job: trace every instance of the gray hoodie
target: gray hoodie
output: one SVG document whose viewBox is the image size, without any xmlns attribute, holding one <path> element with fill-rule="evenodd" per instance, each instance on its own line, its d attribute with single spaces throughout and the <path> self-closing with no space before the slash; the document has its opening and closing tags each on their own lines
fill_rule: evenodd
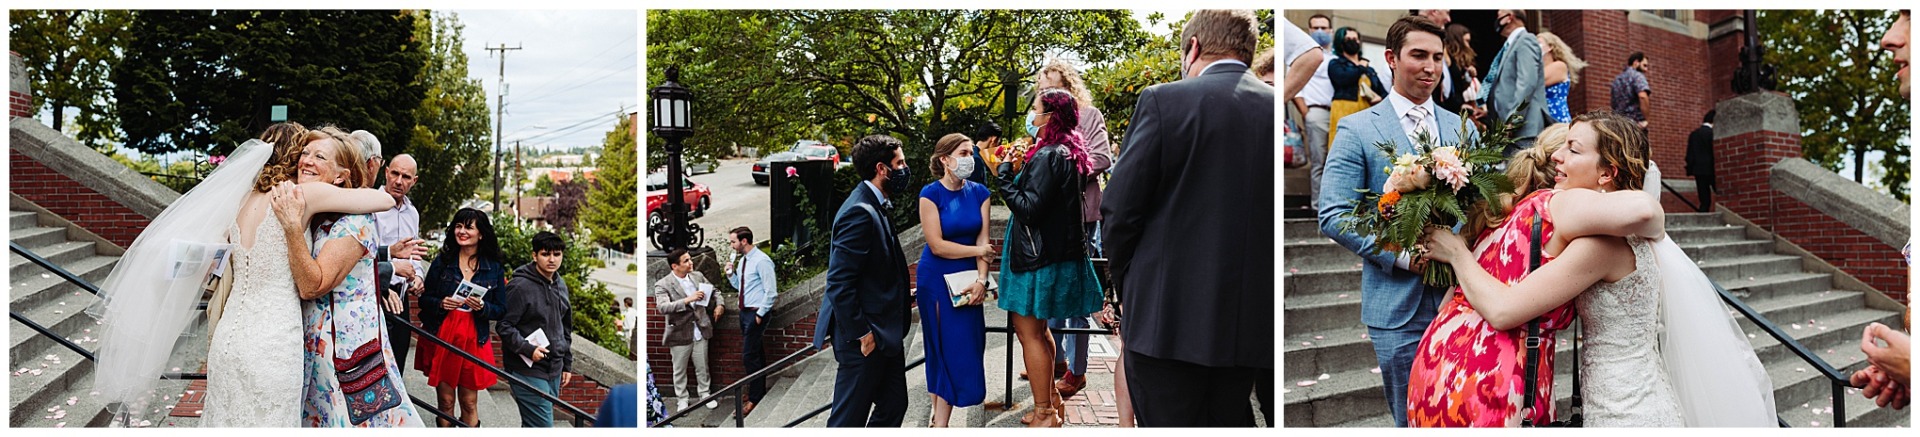
<svg viewBox="0 0 1920 437">
<path fill-rule="evenodd" d="M 542 378 L 554 378 L 571 369 L 572 359 L 570 344 L 572 325 L 569 299 L 570 293 L 564 281 L 557 275 L 551 280 L 541 275 L 531 263 L 516 268 L 505 293 L 506 313 L 496 322 L 496 329 L 506 353 L 504 369 L 512 373 Z M 536 347 L 525 338 L 536 330 L 543 330 L 551 343 L 547 348 L 549 356 L 528 366 L 519 356 L 531 357 Z"/>
</svg>

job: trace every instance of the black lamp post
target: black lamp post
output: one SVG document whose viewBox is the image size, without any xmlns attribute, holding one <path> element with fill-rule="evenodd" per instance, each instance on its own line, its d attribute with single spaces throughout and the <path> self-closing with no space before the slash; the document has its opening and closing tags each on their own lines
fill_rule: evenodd
<svg viewBox="0 0 1920 437">
<path fill-rule="evenodd" d="M 684 196 L 685 176 L 683 172 L 683 149 L 682 140 L 692 135 L 691 110 L 693 95 L 689 89 L 677 82 L 679 71 L 677 66 L 666 69 L 666 82 L 649 90 L 649 95 L 652 105 L 650 116 L 650 132 L 666 141 L 668 156 L 668 195 L 665 207 L 667 211 L 667 237 L 654 239 L 655 247 L 663 252 L 690 247 L 687 212 Z"/>
</svg>

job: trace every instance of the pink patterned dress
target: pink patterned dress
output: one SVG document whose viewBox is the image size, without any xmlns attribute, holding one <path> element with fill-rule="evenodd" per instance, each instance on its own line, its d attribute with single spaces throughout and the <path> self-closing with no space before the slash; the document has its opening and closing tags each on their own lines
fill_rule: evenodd
<svg viewBox="0 0 1920 437">
<path fill-rule="evenodd" d="M 1424 335 L 1415 356 L 1409 382 L 1408 409 L 1409 425 L 1416 427 L 1518 427 L 1523 417 L 1524 389 L 1525 327 L 1498 331 L 1478 314 L 1457 288 L 1452 298 L 1441 304 L 1437 316 Z M 1482 237 L 1492 240 L 1476 253 L 1480 265 L 1509 286 L 1518 282 L 1527 274 L 1532 218 L 1542 216 L 1542 239 L 1551 238 L 1553 227 L 1547 206 L 1555 191 L 1541 189 L 1521 200 L 1505 222 Z M 1554 332 L 1567 327 L 1575 319 L 1571 301 L 1539 317 L 1545 355 L 1537 379 L 1536 411 L 1531 416 L 1535 423 L 1545 423 L 1553 417 L 1552 404 Z M 1553 259 L 1543 254 L 1543 264 Z"/>
</svg>

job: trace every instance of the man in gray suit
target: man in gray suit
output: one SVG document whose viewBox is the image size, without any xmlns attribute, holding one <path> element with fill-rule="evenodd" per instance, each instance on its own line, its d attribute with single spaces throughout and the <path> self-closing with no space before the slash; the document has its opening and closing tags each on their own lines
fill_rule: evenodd
<svg viewBox="0 0 1920 437">
<path fill-rule="evenodd" d="M 1203 10 L 1194 13 L 1180 35 L 1182 81 L 1150 86 L 1141 92 L 1102 208 L 1111 276 L 1120 294 L 1127 383 L 1139 425 L 1157 427 L 1254 426 L 1248 394 L 1258 391 L 1269 426 L 1275 423 L 1271 414 L 1274 353 L 1274 247 L 1256 243 L 1274 241 L 1273 179 L 1275 90 L 1246 71 L 1258 45 L 1257 20 L 1251 10 Z"/>
<path fill-rule="evenodd" d="M 1487 94 L 1482 99 L 1490 110 L 1488 123 L 1503 122 L 1524 102 L 1525 107 L 1520 124 L 1512 131 L 1516 142 L 1505 150 L 1505 155 L 1510 156 L 1519 150 L 1531 147 L 1539 133 L 1549 122 L 1544 84 L 1541 48 L 1536 36 L 1527 30 L 1516 10 L 1503 10 L 1497 11 L 1497 21 L 1506 40 L 1495 56 L 1486 79 Z"/>
<path fill-rule="evenodd" d="M 1391 141 L 1402 151 L 1413 150 L 1412 138 L 1421 131 L 1438 139 L 1440 145 L 1461 142 L 1462 119 L 1438 108 L 1432 100 L 1433 91 L 1442 77 L 1444 53 L 1441 27 L 1424 16 L 1409 16 L 1392 23 L 1387 36 L 1386 57 L 1394 72 L 1392 92 L 1384 102 L 1341 120 L 1326 165 L 1318 213 L 1322 233 L 1364 258 L 1361 282 L 1361 320 L 1367 327 L 1382 374 L 1384 394 L 1397 426 L 1406 426 L 1407 384 L 1418 342 L 1436 314 L 1444 289 L 1422 285 L 1418 272 L 1425 262 L 1411 252 L 1373 252 L 1377 244 L 1372 238 L 1341 231 L 1360 194 L 1355 189 L 1382 191 L 1387 175 L 1379 170 L 1391 166 L 1393 158 L 1375 148 L 1375 143 Z M 1468 136 L 1477 136 L 1468 123 Z"/>
<path fill-rule="evenodd" d="M 668 255 L 670 273 L 656 281 L 654 288 L 655 309 L 666 316 L 667 324 L 662 337 L 664 344 L 669 347 L 674 376 L 675 394 L 679 399 L 677 411 L 687 409 L 690 402 L 703 397 L 702 392 L 712 390 L 709 368 L 709 342 L 716 334 L 711 322 L 721 307 L 711 299 L 711 285 L 701 272 L 694 271 L 692 255 L 684 249 L 676 249 Z M 711 401 L 706 404 L 709 409 L 718 407 L 718 401 Z"/>
</svg>

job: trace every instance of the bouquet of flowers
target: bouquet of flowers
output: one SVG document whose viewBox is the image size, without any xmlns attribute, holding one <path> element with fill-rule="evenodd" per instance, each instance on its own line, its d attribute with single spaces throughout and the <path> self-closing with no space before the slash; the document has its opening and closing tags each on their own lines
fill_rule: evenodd
<svg viewBox="0 0 1920 437">
<path fill-rule="evenodd" d="M 1513 190 L 1513 184 L 1501 170 L 1505 163 L 1504 149 L 1513 142 L 1510 131 L 1526 108 L 1522 104 L 1505 123 L 1492 123 L 1486 132 L 1476 138 L 1469 138 L 1464 122 L 1456 144 L 1437 144 L 1438 140 L 1424 131 L 1414 136 L 1414 150 L 1401 151 L 1394 142 L 1379 142 L 1374 145 L 1393 159 L 1392 165 L 1382 170 L 1389 175 L 1381 193 L 1359 188 L 1360 195 L 1341 230 L 1357 235 L 1375 237 L 1374 255 L 1384 251 L 1397 252 L 1414 246 L 1431 226 L 1451 228 L 1466 221 L 1468 212 L 1485 206 L 1487 202 Z M 1431 286 L 1450 287 L 1458 284 L 1451 266 L 1435 263 L 1426 266 L 1422 274 L 1423 283 Z"/>
</svg>

